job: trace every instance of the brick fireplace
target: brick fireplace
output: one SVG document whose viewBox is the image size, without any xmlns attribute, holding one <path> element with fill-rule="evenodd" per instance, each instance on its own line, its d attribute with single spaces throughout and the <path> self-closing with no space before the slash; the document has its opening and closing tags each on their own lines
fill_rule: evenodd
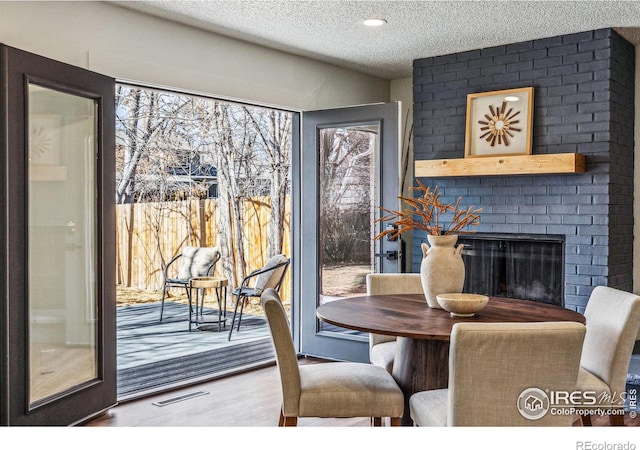
<svg viewBox="0 0 640 450">
<path fill-rule="evenodd" d="M 459 237 L 459 244 L 463 244 L 462 255 L 466 270 L 464 292 L 496 296 L 532 300 L 564 307 L 564 235 L 531 235 L 519 233 L 476 233 Z"/>
<path fill-rule="evenodd" d="M 463 195 L 463 204 L 483 208 L 479 232 L 563 236 L 564 250 L 563 305 L 568 308 L 582 311 L 594 286 L 605 285 L 632 291 L 633 225 L 634 70 L 634 47 L 610 28 L 414 60 L 414 160 L 464 158 L 466 96 L 470 93 L 534 86 L 533 143 L 532 154 L 579 153 L 586 156 L 586 172 L 582 174 L 519 176 L 485 176 L 422 178 L 425 184 L 438 187 L 447 201 Z M 418 233 L 414 235 L 413 271 L 419 271 L 421 252 L 418 245 L 427 237 Z"/>
</svg>

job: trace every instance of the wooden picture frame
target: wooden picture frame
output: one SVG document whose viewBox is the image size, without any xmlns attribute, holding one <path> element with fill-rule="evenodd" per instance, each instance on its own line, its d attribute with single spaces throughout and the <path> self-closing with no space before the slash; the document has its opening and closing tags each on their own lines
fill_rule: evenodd
<svg viewBox="0 0 640 450">
<path fill-rule="evenodd" d="M 479 93 L 468 94 L 467 101 L 465 143 L 465 158 L 470 157 L 497 156 L 502 155 L 530 155 L 532 146 L 533 98 L 533 87 L 520 88 Z"/>
</svg>

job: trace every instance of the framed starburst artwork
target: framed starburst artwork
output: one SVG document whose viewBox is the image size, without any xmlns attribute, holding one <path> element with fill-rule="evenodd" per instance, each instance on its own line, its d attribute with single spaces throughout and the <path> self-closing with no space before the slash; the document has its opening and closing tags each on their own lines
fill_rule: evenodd
<svg viewBox="0 0 640 450">
<path fill-rule="evenodd" d="M 505 155 L 531 155 L 532 139 L 533 87 L 514 89 L 468 94 L 467 100 L 465 144 L 465 157 L 475 157 Z"/>
<path fill-rule="evenodd" d="M 62 116 L 58 115 L 32 115 L 30 118 L 29 133 L 29 164 L 36 165 L 59 166 L 60 162 L 61 132 Z"/>
</svg>

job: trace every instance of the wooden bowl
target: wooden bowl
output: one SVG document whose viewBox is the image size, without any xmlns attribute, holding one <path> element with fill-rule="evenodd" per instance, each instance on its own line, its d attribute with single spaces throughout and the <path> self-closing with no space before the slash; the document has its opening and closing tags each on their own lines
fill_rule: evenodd
<svg viewBox="0 0 640 450">
<path fill-rule="evenodd" d="M 442 308 L 447 311 L 453 316 L 466 317 L 470 317 L 475 315 L 475 313 L 481 310 L 487 305 L 489 298 L 484 295 L 464 293 L 447 293 L 437 295 L 437 301 Z"/>
</svg>

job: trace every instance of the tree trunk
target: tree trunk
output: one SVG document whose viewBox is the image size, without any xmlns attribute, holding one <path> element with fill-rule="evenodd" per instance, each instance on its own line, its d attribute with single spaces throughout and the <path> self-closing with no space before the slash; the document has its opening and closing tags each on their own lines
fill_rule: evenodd
<svg viewBox="0 0 640 450">
<path fill-rule="evenodd" d="M 218 206 L 217 204 L 218 216 L 218 222 L 219 234 L 217 238 L 217 245 L 221 254 L 222 272 L 224 277 L 228 279 L 229 284 L 232 289 L 238 285 L 235 269 L 236 263 L 235 255 L 233 251 L 233 243 L 232 238 L 233 234 L 232 217 L 230 205 L 230 201 L 226 187 L 221 182 L 219 189 Z"/>
</svg>

